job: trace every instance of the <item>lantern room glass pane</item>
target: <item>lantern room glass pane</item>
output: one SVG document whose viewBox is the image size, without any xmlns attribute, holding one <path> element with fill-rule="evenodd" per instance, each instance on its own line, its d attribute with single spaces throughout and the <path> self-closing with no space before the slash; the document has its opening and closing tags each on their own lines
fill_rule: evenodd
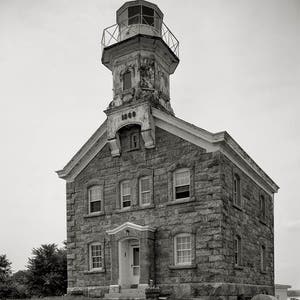
<svg viewBox="0 0 300 300">
<path fill-rule="evenodd" d="M 135 6 L 130 6 L 128 9 L 128 25 L 136 24 L 140 24 L 141 22 L 141 6 L 139 5 Z"/>
<path fill-rule="evenodd" d="M 154 26 L 154 10 L 151 8 L 144 6 L 142 6 L 142 24 L 145 24 L 150 26 Z"/>
</svg>

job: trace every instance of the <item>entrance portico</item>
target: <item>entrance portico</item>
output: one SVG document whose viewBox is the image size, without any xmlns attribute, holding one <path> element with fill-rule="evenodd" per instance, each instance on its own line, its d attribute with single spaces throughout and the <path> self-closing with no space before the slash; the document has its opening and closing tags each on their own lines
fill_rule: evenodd
<svg viewBox="0 0 300 300">
<path fill-rule="evenodd" d="M 144 288 L 148 286 L 150 279 L 155 280 L 154 276 L 154 235 L 155 229 L 149 226 L 143 226 L 128 222 L 126 222 L 114 229 L 106 231 L 110 235 L 111 249 L 111 262 L 112 274 L 110 288 L 110 292 L 119 292 L 121 288 L 125 289 L 135 287 Z"/>
</svg>

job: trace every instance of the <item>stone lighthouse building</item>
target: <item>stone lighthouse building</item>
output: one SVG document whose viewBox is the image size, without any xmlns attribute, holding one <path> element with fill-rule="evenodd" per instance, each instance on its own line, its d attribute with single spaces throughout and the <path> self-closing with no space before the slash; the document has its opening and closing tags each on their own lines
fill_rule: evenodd
<svg viewBox="0 0 300 300">
<path fill-rule="evenodd" d="M 248 297 L 258 293 L 274 294 L 274 256 L 273 203 L 278 187 L 272 180 L 237 143 L 227 132 L 212 133 L 175 117 L 170 100 L 169 81 L 179 62 L 178 41 L 163 21 L 163 13 L 155 4 L 141 0 L 127 2 L 117 11 L 116 24 L 104 30 L 102 42 L 102 63 L 111 71 L 113 79 L 113 97 L 105 111 L 107 118 L 64 168 L 56 173 L 66 181 L 68 264 L 68 292 L 100 296 L 109 299 L 145 299 L 145 290 L 150 284 L 159 287 L 161 296 L 168 296 L 172 299 L 185 299 L 194 298 L 209 299 L 221 297 L 234 300 L 240 295 Z"/>
</svg>

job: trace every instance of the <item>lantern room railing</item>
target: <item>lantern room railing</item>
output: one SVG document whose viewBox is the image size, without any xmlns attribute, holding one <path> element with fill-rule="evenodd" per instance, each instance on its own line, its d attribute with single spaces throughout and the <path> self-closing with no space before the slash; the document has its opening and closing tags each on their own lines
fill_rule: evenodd
<svg viewBox="0 0 300 300">
<path fill-rule="evenodd" d="M 143 34 L 153 36 L 160 36 L 163 40 L 177 57 L 179 57 L 179 42 L 177 39 L 165 23 L 162 22 L 161 18 L 150 16 L 140 15 L 140 14 L 132 17 L 123 21 L 108 27 L 103 30 L 103 33 L 101 43 L 102 50 L 106 47 L 110 46 L 138 34 Z"/>
</svg>

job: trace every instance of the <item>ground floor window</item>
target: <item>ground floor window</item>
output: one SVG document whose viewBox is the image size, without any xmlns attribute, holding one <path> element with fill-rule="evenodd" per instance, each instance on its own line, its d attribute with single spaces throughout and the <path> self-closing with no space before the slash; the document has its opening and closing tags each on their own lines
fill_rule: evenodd
<svg viewBox="0 0 300 300">
<path fill-rule="evenodd" d="M 104 269 L 103 268 L 103 251 L 102 244 L 98 243 L 94 243 L 89 245 L 90 266 L 90 270 Z"/>
<path fill-rule="evenodd" d="M 175 237 L 174 241 L 175 255 L 175 265 L 190 265 L 192 262 L 192 238 L 191 234 L 182 233 L 184 234 L 179 234 Z"/>
<path fill-rule="evenodd" d="M 261 245 L 261 271 L 264 272 L 266 271 L 266 249 L 265 245 Z"/>
<path fill-rule="evenodd" d="M 234 241 L 234 250 L 235 264 L 236 266 L 240 266 L 241 264 L 241 237 L 238 235 L 236 235 Z"/>
</svg>

